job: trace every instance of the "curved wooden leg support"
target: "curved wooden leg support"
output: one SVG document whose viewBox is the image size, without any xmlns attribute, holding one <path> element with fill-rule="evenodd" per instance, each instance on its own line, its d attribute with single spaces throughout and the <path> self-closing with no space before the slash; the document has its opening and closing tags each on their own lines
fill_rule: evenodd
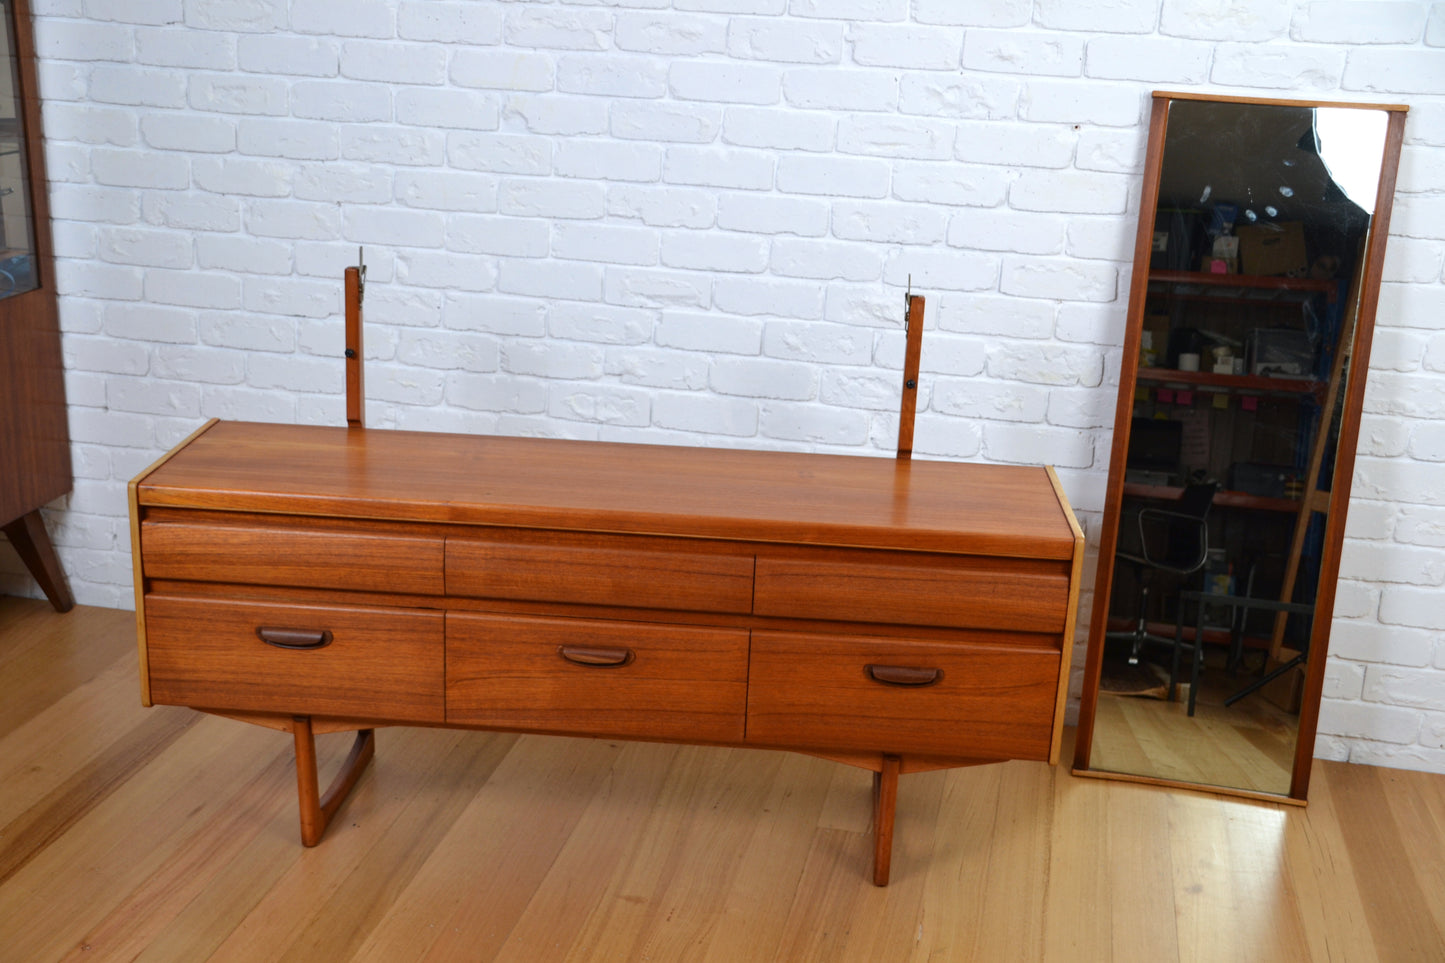
<svg viewBox="0 0 1445 963">
<path fill-rule="evenodd" d="M 354 743 L 338 774 L 324 796 L 320 796 L 314 735 L 310 717 L 298 716 L 292 720 L 295 748 L 301 835 L 303 845 L 310 847 L 317 845 L 335 813 L 343 803 L 374 755 L 375 743 L 374 729 L 358 730 Z"/>
<path fill-rule="evenodd" d="M 894 755 L 883 755 L 881 771 L 874 774 L 874 814 L 875 848 L 874 881 L 876 886 L 886 886 L 889 882 L 898 779 L 901 765 L 901 757 Z"/>
</svg>

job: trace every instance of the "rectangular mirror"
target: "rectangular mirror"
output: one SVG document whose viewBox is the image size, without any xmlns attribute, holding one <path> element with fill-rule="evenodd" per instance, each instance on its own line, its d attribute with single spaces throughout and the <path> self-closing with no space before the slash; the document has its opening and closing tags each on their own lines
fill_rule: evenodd
<svg viewBox="0 0 1445 963">
<path fill-rule="evenodd" d="M 1252 795 L 1301 800 L 1306 796 L 1380 274 L 1405 116 L 1404 107 L 1292 102 L 1155 93 L 1081 703 L 1075 772 Z"/>
</svg>

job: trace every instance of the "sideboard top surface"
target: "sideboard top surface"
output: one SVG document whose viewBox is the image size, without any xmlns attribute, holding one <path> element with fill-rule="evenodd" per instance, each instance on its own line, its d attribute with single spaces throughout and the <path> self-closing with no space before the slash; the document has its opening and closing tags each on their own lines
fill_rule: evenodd
<svg viewBox="0 0 1445 963">
<path fill-rule="evenodd" d="M 531 527 L 1061 559 L 1073 556 L 1075 535 L 1069 511 L 1046 469 L 867 457 L 216 421 L 136 482 L 139 505 L 406 521 Z"/>
</svg>

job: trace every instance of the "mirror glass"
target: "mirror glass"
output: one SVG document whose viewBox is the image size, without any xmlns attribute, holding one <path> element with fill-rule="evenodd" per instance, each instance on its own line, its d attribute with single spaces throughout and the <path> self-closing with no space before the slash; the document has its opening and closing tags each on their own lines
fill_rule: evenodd
<svg viewBox="0 0 1445 963">
<path fill-rule="evenodd" d="M 1331 615 L 1316 612 L 1317 599 L 1331 607 L 1338 548 L 1329 553 L 1327 532 L 1344 522 L 1330 513 L 1338 444 L 1350 379 L 1364 373 L 1353 361 L 1370 236 L 1389 127 L 1388 110 L 1186 99 L 1165 101 L 1163 146 L 1150 152 L 1158 192 L 1135 264 L 1148 278 L 1133 285 L 1101 553 L 1083 711 L 1081 769 L 1267 794 L 1290 795 L 1308 672 Z"/>
<path fill-rule="evenodd" d="M 37 280 L 34 264 L 35 239 L 30 207 L 30 190 L 24 152 L 18 61 L 13 37 L 10 32 L 11 14 L 9 4 L 5 4 L 0 19 L 0 49 L 8 58 L 0 69 L 0 299 L 35 289 Z"/>
</svg>

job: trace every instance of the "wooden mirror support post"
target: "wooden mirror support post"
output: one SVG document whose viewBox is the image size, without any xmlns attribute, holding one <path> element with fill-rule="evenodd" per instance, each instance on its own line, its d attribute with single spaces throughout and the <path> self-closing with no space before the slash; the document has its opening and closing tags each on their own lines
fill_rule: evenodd
<svg viewBox="0 0 1445 963">
<path fill-rule="evenodd" d="M 357 266 L 346 268 L 344 274 L 345 338 L 345 374 L 346 418 L 348 427 L 363 428 L 365 403 L 363 309 L 366 270 L 363 251 L 359 249 Z"/>
<path fill-rule="evenodd" d="M 375 728 L 357 729 L 355 741 L 331 786 L 321 794 L 312 717 L 294 716 L 290 725 L 295 744 L 301 835 L 304 846 L 315 846 L 324 834 L 328 824 L 375 755 Z M 344 269 L 346 413 L 348 428 L 364 429 L 364 368 L 363 309 L 366 270 L 360 252 L 357 266 Z M 905 296 L 906 343 L 899 420 L 897 459 L 904 463 L 911 461 L 926 300 L 910 291 Z M 890 876 L 894 816 L 902 758 L 893 754 L 881 754 L 873 768 L 874 883 L 886 887 Z"/>
<path fill-rule="evenodd" d="M 346 273 L 348 426 L 342 427 L 211 422 L 130 483 L 140 671 L 143 704 L 181 705 L 289 732 L 295 743 L 302 841 L 317 843 L 375 754 L 374 727 L 412 725 L 784 750 L 804 753 L 873 772 L 874 883 L 888 883 L 900 775 L 1018 759 L 1058 762 L 1084 539 L 1055 474 L 1047 468 L 911 460 L 924 302 L 910 296 L 897 459 L 363 429 L 360 266 Z M 357 733 L 350 753 L 324 795 L 317 775 L 316 733 Z"/>
<path fill-rule="evenodd" d="M 375 751 L 375 727 L 358 728 L 352 747 L 333 782 L 324 795 L 320 793 L 313 718 L 309 716 L 293 716 L 290 725 L 294 739 L 301 835 L 304 846 L 311 847 L 318 844 L 331 820 L 374 757 Z M 363 251 L 358 250 L 358 265 L 344 270 L 344 339 L 346 420 L 349 428 L 364 429 L 364 362 L 363 309 L 366 270 Z"/>
<path fill-rule="evenodd" d="M 925 302 L 924 297 L 912 295 L 911 286 L 905 297 L 906 344 L 900 407 L 897 458 L 901 464 L 911 460 L 912 452 Z M 874 883 L 879 886 L 887 886 L 890 877 L 893 828 L 899 777 L 902 761 L 898 755 L 885 754 L 880 757 L 873 781 L 874 793 Z"/>
<path fill-rule="evenodd" d="M 924 297 L 911 295 L 911 289 L 905 296 L 906 322 L 906 342 L 900 410 L 897 457 L 901 461 L 910 460 L 912 455 L 915 413 L 917 401 L 918 385 L 925 303 Z"/>
</svg>

